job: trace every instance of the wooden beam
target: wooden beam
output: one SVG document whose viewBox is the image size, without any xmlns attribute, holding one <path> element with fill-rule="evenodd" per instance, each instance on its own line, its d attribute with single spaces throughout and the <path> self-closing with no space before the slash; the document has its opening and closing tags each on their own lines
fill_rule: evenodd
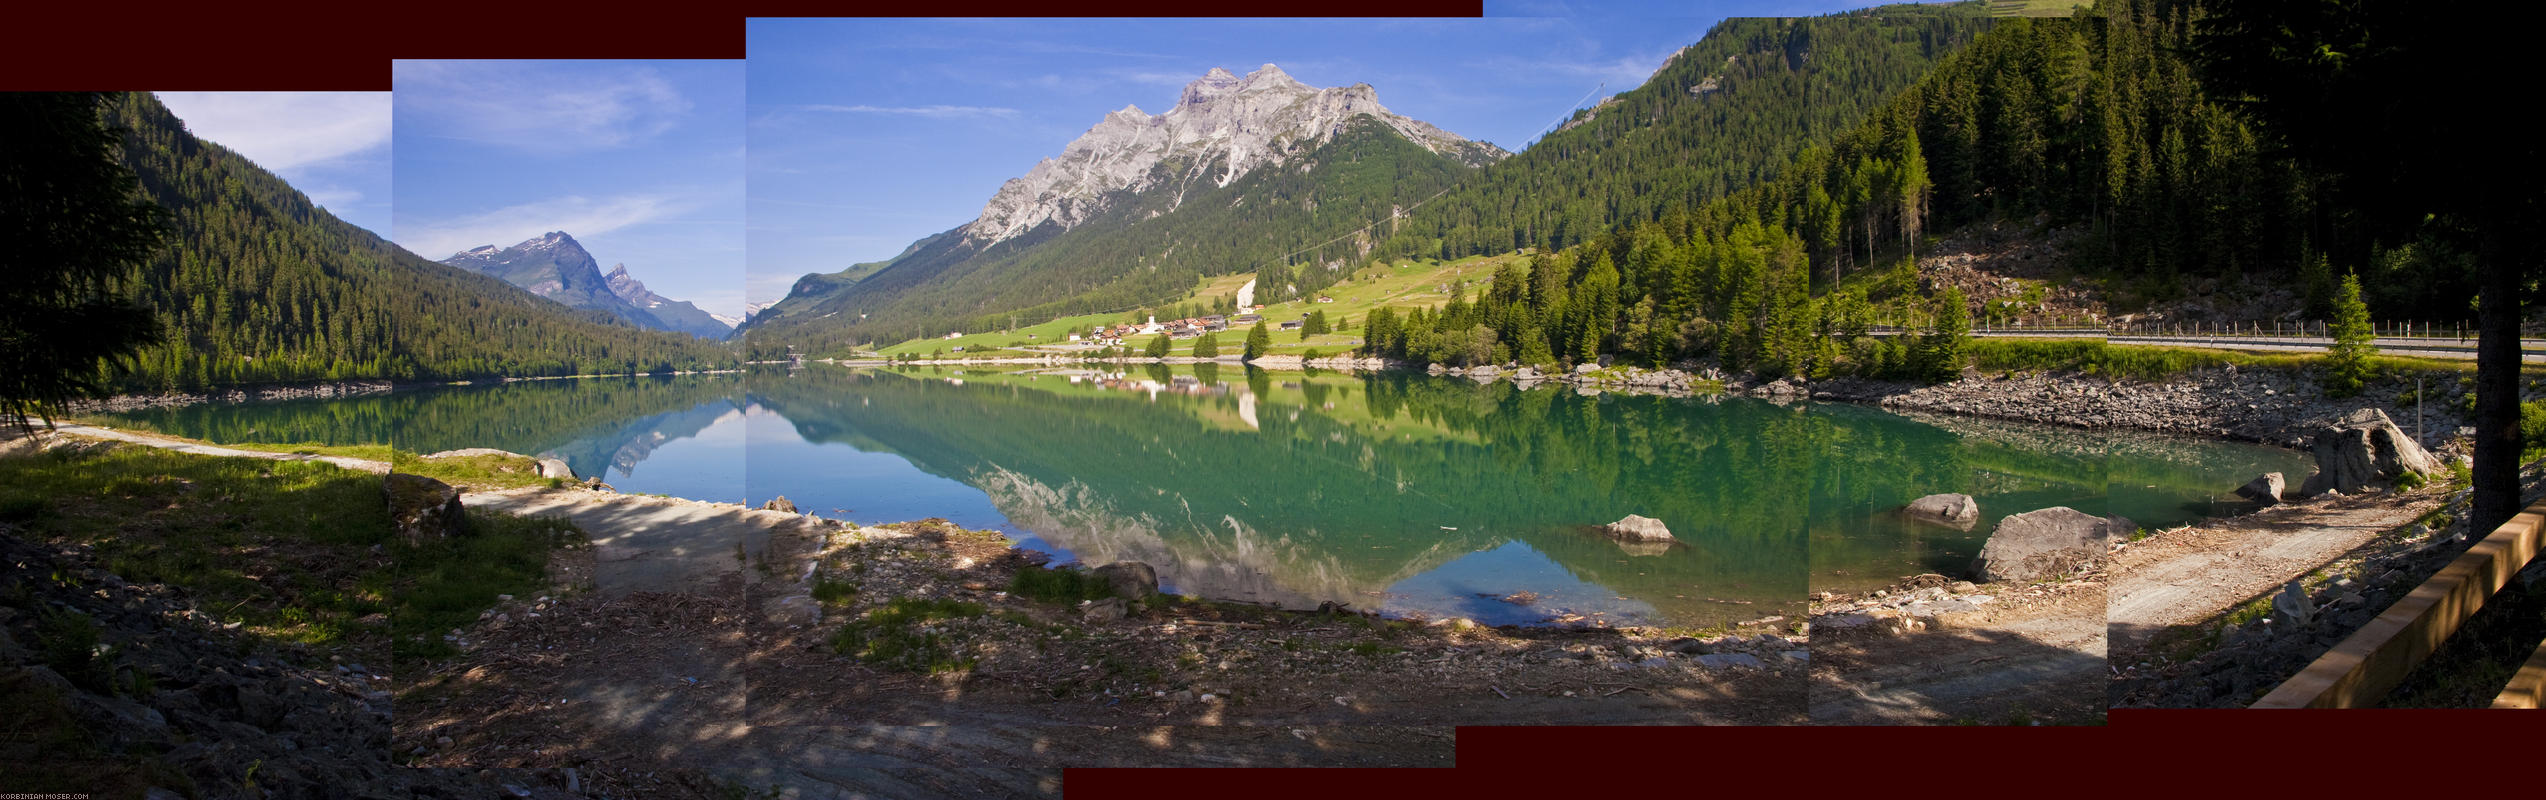
<svg viewBox="0 0 2546 800">
<path fill-rule="evenodd" d="M 2335 647 L 2251 706 L 2255 708 L 2346 708 L 2371 706 L 2383 698 L 2537 553 L 2546 534 L 2546 502 L 2539 503 L 2515 516 Z"/>
<path fill-rule="evenodd" d="M 2528 659 L 2507 684 L 2504 691 L 2495 699 L 2491 707 L 2499 709 L 2533 709 L 2546 707 L 2546 643 L 2541 643 L 2539 649 Z"/>
</svg>

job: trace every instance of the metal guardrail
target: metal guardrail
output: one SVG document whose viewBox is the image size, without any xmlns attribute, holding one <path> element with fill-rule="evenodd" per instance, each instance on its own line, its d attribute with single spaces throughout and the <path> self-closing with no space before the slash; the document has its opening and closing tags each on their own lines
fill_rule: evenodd
<svg viewBox="0 0 2546 800">
<path fill-rule="evenodd" d="M 2105 328 L 2003 328 L 1979 327 L 1970 332 L 1976 338 L 2089 338 L 2124 344 L 2169 345 L 2262 350 L 2325 350 L 2333 344 L 2331 338 L 2247 332 L 2147 333 L 2116 332 Z M 2478 343 L 2472 338 L 2460 340 L 2452 336 L 2389 336 L 2372 339 L 2371 344 L 2381 352 L 2435 357 L 2474 359 Z M 2524 361 L 2546 361 L 2546 339 L 2522 339 L 2522 352 Z M 1894 326 L 1871 326 L 1867 335 L 1882 336 L 1917 335 L 1917 330 Z"/>
</svg>

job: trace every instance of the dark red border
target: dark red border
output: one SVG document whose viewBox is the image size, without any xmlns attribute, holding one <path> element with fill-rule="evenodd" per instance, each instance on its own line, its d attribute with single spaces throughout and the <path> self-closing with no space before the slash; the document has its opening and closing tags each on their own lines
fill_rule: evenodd
<svg viewBox="0 0 2546 800">
<path fill-rule="evenodd" d="M 184 11 L 158 12 L 119 3 L 37 0 L 8 13 L 9 46 L 0 47 L 0 88 L 15 90 L 389 90 L 392 58 L 731 59 L 744 57 L 746 17 L 858 16 L 1008 16 L 1115 16 L 1472 17 L 1482 14 L 1481 0 L 1287 0 L 1275 5 L 1135 0 L 1083 3 L 964 0 L 940 5 L 783 1 L 736 4 L 527 4 L 466 0 L 437 3 L 296 2 L 183 6 Z"/>
<path fill-rule="evenodd" d="M 2480 764 L 2488 752 L 2510 757 L 2477 772 L 2519 783 L 2520 751 L 2546 735 L 2546 714 L 2470 711 L 2235 712 L 2121 710 L 2102 729 L 1659 728 L 1471 728 L 1460 731 L 1456 769 L 1363 770 L 1071 769 L 1064 790 L 1077 797 L 1477 798 L 1533 793 L 1671 798 L 1710 796 L 1825 797 L 2099 795 L 2205 796 L 2243 789 L 2295 794 L 2479 787 L 2483 784 L 2434 782 L 2454 764 Z M 0 88 L 152 90 L 388 90 L 393 58 L 743 58 L 745 16 L 899 15 L 917 10 L 907 4 L 762 2 L 739 6 L 530 6 L 473 0 L 433 4 L 292 3 L 193 7 L 190 13 L 156 13 L 129 4 L 24 2 L 7 14 L 10 45 L 0 49 Z M 1134 0 L 1068 5 L 1010 0 L 960 0 L 960 6 L 924 8 L 937 15 L 1467 17 L 1481 14 L 1481 0 L 1291 0 L 1277 6 Z"/>
</svg>

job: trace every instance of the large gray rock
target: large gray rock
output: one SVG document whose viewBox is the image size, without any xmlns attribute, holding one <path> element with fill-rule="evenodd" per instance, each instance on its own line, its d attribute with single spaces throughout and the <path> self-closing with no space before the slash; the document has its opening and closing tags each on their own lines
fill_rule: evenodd
<svg viewBox="0 0 2546 800">
<path fill-rule="evenodd" d="M 1159 590 L 1155 569 L 1144 562 L 1125 561 L 1109 563 L 1094 569 L 1091 574 L 1096 578 L 1106 581 L 1118 597 L 1133 599 L 1145 598 Z"/>
<path fill-rule="evenodd" d="M 2300 582 L 2294 580 L 2286 583 L 2282 592 L 2275 595 L 2272 602 L 2273 608 L 2280 614 L 2285 622 L 2292 625 L 2306 625 L 2317 616 L 2319 610 L 2301 586 Z"/>
<path fill-rule="evenodd" d="M 1657 519 L 1631 514 L 1618 521 L 1606 525 L 1603 529 L 1608 535 L 1621 541 L 1638 542 L 1671 542 L 1675 540 L 1663 523 Z"/>
<path fill-rule="evenodd" d="M 822 615 L 821 604 L 808 594 L 794 594 L 780 598 L 772 604 L 768 617 L 773 624 L 784 625 L 810 625 L 819 623 Z"/>
<path fill-rule="evenodd" d="M 1902 511 L 1910 517 L 1967 530 L 1975 525 L 1979 514 L 1976 501 L 1966 494 L 1932 494 L 1911 502 Z"/>
<path fill-rule="evenodd" d="M 1115 597 L 1084 602 L 1080 609 L 1083 618 L 1092 621 L 1108 621 L 1124 619 L 1128 614 L 1128 606 L 1124 598 Z"/>
<path fill-rule="evenodd" d="M 1700 655 L 1695 658 L 1701 666 L 1711 670 L 1750 669 L 1760 669 L 1766 666 L 1757 656 L 1747 653 L 1720 653 Z"/>
<path fill-rule="evenodd" d="M 2328 490 L 2354 495 L 2366 487 L 2388 483 L 2408 472 L 2428 476 L 2441 474 L 2446 469 L 2414 440 L 2397 428 L 2382 410 L 2365 407 L 2314 433 L 2312 445 L 2318 471 L 2305 482 L 2298 494 L 2309 498 Z"/>
<path fill-rule="evenodd" d="M 417 545 L 470 532 L 459 490 L 436 479 L 414 474 L 393 472 L 383 477 L 383 484 L 395 531 L 406 544 Z"/>
<path fill-rule="evenodd" d="M 1999 521 L 1974 564 L 1974 572 L 1987 582 L 2022 582 L 2053 575 L 2102 556 L 2109 550 L 2114 533 L 2114 522 L 2062 506 L 2009 516 Z"/>
<path fill-rule="evenodd" d="M 538 460 L 538 473 L 540 477 L 568 480 L 577 480 L 577 477 L 567 463 L 561 460 L 552 458 Z"/>
<path fill-rule="evenodd" d="M 797 507 L 782 494 L 763 504 L 761 509 L 789 513 L 799 513 Z"/>
<path fill-rule="evenodd" d="M 2285 489 L 2285 478 L 2281 472 L 2268 472 L 2261 475 L 2236 490 L 2237 495 L 2269 505 L 2274 505 L 2282 502 L 2282 494 Z"/>
</svg>

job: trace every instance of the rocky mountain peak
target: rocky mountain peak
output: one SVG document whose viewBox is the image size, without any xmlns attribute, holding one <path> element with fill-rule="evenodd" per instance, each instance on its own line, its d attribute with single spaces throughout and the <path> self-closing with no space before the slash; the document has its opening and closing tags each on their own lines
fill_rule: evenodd
<svg viewBox="0 0 2546 800">
<path fill-rule="evenodd" d="M 1202 77 L 1190 83 L 1185 87 L 1177 105 L 1181 107 L 1201 104 L 1233 92 L 1239 87 L 1240 81 L 1238 77 L 1223 68 L 1213 67 Z"/>
<path fill-rule="evenodd" d="M 614 294 L 631 303 L 644 307 L 648 304 L 662 299 L 652 294 L 643 283 L 629 275 L 623 263 L 616 265 L 608 272 L 603 275 L 603 279 Z"/>
<path fill-rule="evenodd" d="M 1264 165 L 1277 164 L 1332 140 L 1355 117 L 1370 117 L 1424 148 L 1479 163 L 1509 155 L 1499 149 L 1470 141 L 1429 124 L 1390 112 L 1376 100 L 1375 89 L 1366 83 L 1323 89 L 1304 85 L 1273 64 L 1265 64 L 1242 78 L 1217 66 L 1187 85 L 1174 108 L 1152 116 L 1131 105 L 1110 113 L 1055 156 L 1041 161 L 1025 175 L 1007 182 L 986 205 L 980 217 L 960 229 L 966 242 L 983 247 L 1018 236 L 1049 222 L 1071 228 L 1104 211 L 1114 191 L 1144 192 L 1164 182 L 1182 184 L 1201 179 L 1223 187 Z M 1156 168 L 1172 159 L 1182 170 L 1171 176 Z"/>
</svg>

